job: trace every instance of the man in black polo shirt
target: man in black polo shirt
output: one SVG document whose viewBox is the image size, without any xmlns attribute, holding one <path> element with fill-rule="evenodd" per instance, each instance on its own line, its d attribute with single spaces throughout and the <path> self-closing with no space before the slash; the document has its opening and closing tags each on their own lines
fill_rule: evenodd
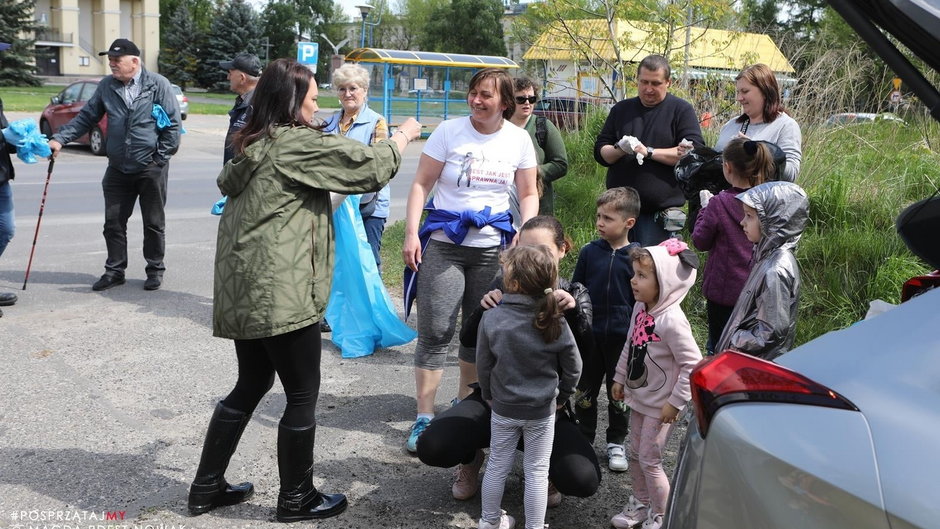
<svg viewBox="0 0 940 529">
<path fill-rule="evenodd" d="M 659 55 L 649 55 L 640 62 L 637 73 L 638 96 L 618 102 L 612 109 L 595 143 L 594 154 L 597 162 L 608 168 L 606 183 L 607 188 L 629 186 L 636 189 L 640 196 L 641 213 L 629 235 L 630 240 L 645 246 L 655 245 L 669 237 L 669 233 L 663 227 L 664 210 L 683 206 L 685 198 L 676 181 L 673 171 L 678 160 L 677 147 L 681 140 L 686 139 L 700 145 L 704 143 L 696 114 L 689 102 L 668 93 L 671 82 L 671 69 L 667 60 Z M 630 135 L 638 140 L 631 147 Z M 642 165 L 638 162 L 637 155 L 642 156 Z"/>
</svg>

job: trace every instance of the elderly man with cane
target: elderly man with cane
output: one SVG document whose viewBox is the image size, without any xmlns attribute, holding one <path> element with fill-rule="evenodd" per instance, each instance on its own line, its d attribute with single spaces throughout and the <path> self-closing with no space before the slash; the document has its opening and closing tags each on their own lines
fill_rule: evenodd
<svg viewBox="0 0 940 529">
<path fill-rule="evenodd" d="M 169 159 L 179 149 L 180 113 L 177 100 L 167 78 L 143 68 L 138 47 L 129 40 L 121 38 L 114 41 L 108 50 L 98 55 L 107 55 L 112 75 L 103 78 L 91 98 L 76 117 L 54 134 L 49 144 L 55 156 L 64 144 L 85 134 L 107 113 L 109 132 L 106 145 L 108 164 L 102 183 L 105 205 L 104 235 L 108 253 L 104 274 L 91 288 L 97 292 L 125 283 L 125 272 L 128 262 L 126 235 L 127 221 L 133 211 L 135 202 L 139 200 L 144 227 L 143 255 L 147 263 L 144 290 L 156 290 L 160 288 L 165 269 L 164 261 L 165 241 L 165 212 Z"/>
</svg>

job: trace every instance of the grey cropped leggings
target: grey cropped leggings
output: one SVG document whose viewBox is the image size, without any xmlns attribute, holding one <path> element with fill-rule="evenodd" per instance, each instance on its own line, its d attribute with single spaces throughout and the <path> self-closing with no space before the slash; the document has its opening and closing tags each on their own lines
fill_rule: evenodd
<svg viewBox="0 0 940 529">
<path fill-rule="evenodd" d="M 444 368 L 448 349 L 457 329 L 458 313 L 462 310 L 462 318 L 469 316 L 480 302 L 499 269 L 498 247 L 483 248 L 467 247 L 431 239 L 422 257 L 417 287 L 417 324 L 418 338 L 415 350 L 415 367 L 430 370 L 440 370 Z M 461 346 L 457 357 L 471 363 L 475 362 L 475 349 Z"/>
</svg>

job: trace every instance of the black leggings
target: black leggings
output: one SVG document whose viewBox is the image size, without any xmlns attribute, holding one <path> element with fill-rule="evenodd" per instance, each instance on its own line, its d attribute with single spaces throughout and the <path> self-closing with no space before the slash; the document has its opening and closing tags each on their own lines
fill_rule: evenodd
<svg viewBox="0 0 940 529">
<path fill-rule="evenodd" d="M 417 456 L 426 465 L 447 468 L 460 464 L 467 464 L 473 461 L 477 450 L 488 447 L 490 442 L 490 409 L 483 400 L 479 389 L 475 389 L 473 393 L 453 407 L 436 416 L 418 439 Z M 576 424 L 568 419 L 564 413 L 558 413 L 557 417 L 549 471 L 549 477 L 560 492 L 566 495 L 587 498 L 596 492 L 600 484 L 601 474 L 596 454 L 586 438 L 581 434 Z"/>
<path fill-rule="evenodd" d="M 262 398 L 272 387 L 276 372 L 284 388 L 287 404 L 280 422 L 285 426 L 296 427 L 307 427 L 315 424 L 315 410 L 318 398 L 320 383 L 321 337 L 319 323 L 287 333 L 271 337 L 251 340 L 234 340 L 238 364 L 238 377 L 235 387 L 222 403 L 227 407 L 251 414 Z"/>
</svg>

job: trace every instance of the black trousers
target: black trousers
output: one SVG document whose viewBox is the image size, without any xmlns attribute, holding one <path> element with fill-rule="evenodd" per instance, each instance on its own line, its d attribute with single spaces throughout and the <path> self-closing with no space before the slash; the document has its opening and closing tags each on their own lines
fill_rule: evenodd
<svg viewBox="0 0 940 529">
<path fill-rule="evenodd" d="M 276 372 L 284 388 L 287 404 L 280 423 L 286 426 L 298 428 L 308 427 L 315 423 L 315 412 L 320 385 L 321 339 L 319 323 L 281 335 L 253 340 L 234 340 L 238 362 L 238 377 L 235 387 L 222 403 L 227 407 L 251 414 L 265 394 L 271 389 Z"/>
<path fill-rule="evenodd" d="M 106 271 L 123 276 L 128 263 L 127 240 L 127 222 L 133 212 L 135 202 L 139 201 L 143 225 L 143 255 L 147 263 L 146 272 L 148 276 L 162 276 L 165 269 L 164 263 L 165 243 L 165 210 L 169 163 L 162 166 L 151 164 L 138 173 L 124 173 L 111 167 L 106 170 L 102 183 L 105 206 L 105 219 L 103 233 L 107 248 L 108 256 L 105 265 Z"/>
<path fill-rule="evenodd" d="M 419 459 L 427 465 L 445 468 L 472 462 L 477 450 L 488 447 L 490 442 L 490 422 L 491 410 L 483 400 L 478 388 L 472 394 L 451 408 L 436 416 L 418 439 L 417 452 Z M 563 413 L 558 412 L 550 462 L 549 477 L 562 494 L 580 497 L 589 497 L 596 492 L 600 484 L 601 474 L 597 458 L 593 448 L 574 423 Z"/>
<path fill-rule="evenodd" d="M 706 299 L 706 305 L 708 325 L 708 341 L 706 349 L 709 355 L 715 354 L 714 348 L 716 347 L 725 327 L 730 319 L 734 306 L 727 306 L 716 303 Z"/>
<path fill-rule="evenodd" d="M 585 362 L 577 388 L 586 394 L 585 398 L 575 404 L 574 408 L 583 434 L 593 443 L 596 435 L 598 416 L 598 398 L 601 387 L 606 385 L 608 404 L 608 426 L 606 432 L 606 442 L 623 445 L 628 431 L 629 410 L 623 411 L 612 405 L 614 401 L 610 393 L 615 372 L 625 341 L 625 337 L 605 338 L 595 334 L 594 358 L 589 362 Z M 582 403 L 587 403 L 587 407 L 581 407 Z"/>
</svg>

